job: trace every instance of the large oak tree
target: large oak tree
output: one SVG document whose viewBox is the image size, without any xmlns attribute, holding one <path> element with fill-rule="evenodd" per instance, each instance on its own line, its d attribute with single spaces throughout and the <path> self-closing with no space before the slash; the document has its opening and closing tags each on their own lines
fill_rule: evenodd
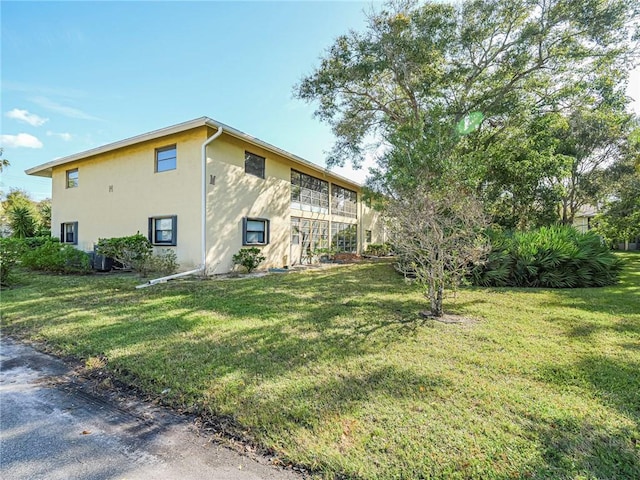
<svg viewBox="0 0 640 480">
<path fill-rule="evenodd" d="M 426 258 L 435 247 L 419 248 L 434 230 L 456 232 L 448 227 L 454 219 L 464 196 L 475 202 L 474 195 L 491 202 L 510 201 L 542 211 L 536 214 L 546 216 L 548 207 L 539 208 L 540 201 L 554 206 L 567 190 L 550 181 L 567 173 L 569 138 L 559 139 L 541 128 L 560 125 L 576 108 L 593 108 L 622 97 L 628 72 L 636 58 L 638 0 L 471 0 L 455 5 L 436 2 L 399 1 L 387 4 L 381 11 L 370 13 L 367 30 L 341 35 L 324 55 L 318 68 L 296 86 L 297 97 L 316 104 L 316 116 L 330 125 L 337 139 L 327 161 L 330 166 L 350 162 L 356 166 L 361 165 L 367 147 L 383 145 L 368 184 L 385 195 L 390 207 L 415 208 L 418 216 L 421 207 L 445 213 L 437 223 L 410 222 L 400 230 L 408 242 L 407 249 L 426 257 L 412 263 L 432 269 L 417 278 L 439 277 L 428 286 L 430 299 L 443 297 L 437 290 L 445 276 L 442 254 Z M 407 201 L 417 192 L 423 192 L 424 201 Z M 470 256 L 478 242 L 471 241 L 464 248 Z M 525 209 L 514 212 L 517 219 L 531 213 Z M 442 314 L 440 307 L 432 303 L 433 314 Z M 477 225 L 468 225 L 469 232 L 482 223 L 479 215 Z M 444 249 L 449 240 L 441 236 Z"/>
</svg>

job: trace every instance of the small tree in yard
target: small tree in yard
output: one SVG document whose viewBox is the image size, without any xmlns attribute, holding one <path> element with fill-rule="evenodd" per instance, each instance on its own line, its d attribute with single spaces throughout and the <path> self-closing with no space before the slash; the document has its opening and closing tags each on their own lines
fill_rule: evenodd
<svg viewBox="0 0 640 480">
<path fill-rule="evenodd" d="M 249 248 L 243 248 L 236 254 L 232 258 L 234 265 L 241 265 L 250 273 L 259 266 L 260 263 L 267 259 L 261 253 L 260 249 L 254 247 Z"/>
<path fill-rule="evenodd" d="M 481 203 L 476 199 L 452 188 L 442 192 L 431 190 L 426 185 L 419 185 L 415 190 L 389 202 L 386 212 L 388 216 L 393 245 L 400 257 L 398 265 L 401 272 L 414 275 L 430 303 L 430 316 L 439 317 L 443 315 L 443 296 L 446 288 L 456 288 L 474 265 L 482 260 L 490 248 L 488 242 L 482 231 L 487 226 Z"/>
</svg>

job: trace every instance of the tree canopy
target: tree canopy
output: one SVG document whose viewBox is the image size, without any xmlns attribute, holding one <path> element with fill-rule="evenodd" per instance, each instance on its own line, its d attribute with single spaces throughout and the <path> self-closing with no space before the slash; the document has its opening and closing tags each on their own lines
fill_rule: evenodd
<svg viewBox="0 0 640 480">
<path fill-rule="evenodd" d="M 449 152 L 455 147 L 459 152 L 455 157 L 461 172 L 479 185 L 493 176 L 492 165 L 486 154 L 493 145 L 516 142 L 541 123 L 540 117 L 550 113 L 568 113 L 578 106 L 591 108 L 606 103 L 624 109 L 627 75 L 637 57 L 638 23 L 638 0 L 473 0 L 454 5 L 442 3 L 405 1 L 388 3 L 381 11 L 369 14 L 368 28 L 363 32 L 352 31 L 338 38 L 321 60 L 320 66 L 296 86 L 296 96 L 310 102 L 317 102 L 316 116 L 331 125 L 337 140 L 327 160 L 329 165 L 352 163 L 359 166 L 370 143 L 387 145 L 386 152 L 399 146 L 407 152 L 415 142 L 432 142 L 428 148 L 420 147 L 420 151 Z M 439 155 L 422 155 L 418 158 L 389 159 L 384 153 L 374 178 L 387 186 L 411 180 L 421 168 L 440 174 L 451 167 L 450 162 L 439 162 Z M 453 126 L 478 111 L 483 117 L 481 128 L 461 141 L 452 137 Z M 537 162 L 535 169 L 544 170 L 553 159 L 531 156 L 536 140 L 528 138 L 517 149 L 527 162 Z"/>
<path fill-rule="evenodd" d="M 445 258 L 466 259 L 477 258 L 478 244 L 476 234 L 485 221 L 483 214 L 464 219 L 459 214 L 482 198 L 484 210 L 504 226 L 525 228 L 556 221 L 560 204 L 564 222 L 570 222 L 578 208 L 597 193 L 602 170 L 624 146 L 627 120 L 625 90 L 629 72 L 638 58 L 640 0 L 468 0 L 458 4 L 403 0 L 389 2 L 381 10 L 370 13 L 366 30 L 340 36 L 324 55 L 318 67 L 295 87 L 298 98 L 315 103 L 317 117 L 331 126 L 336 139 L 327 161 L 328 165 L 361 165 L 368 147 L 378 147 L 377 167 L 371 169 L 368 183 L 372 190 L 383 193 L 400 248 L 426 287 L 434 315 L 441 315 L 442 288 L 448 280 Z M 468 244 L 458 242 L 454 225 L 462 225 L 473 234 Z M 415 220 L 426 212 L 432 212 L 431 222 Z"/>
</svg>

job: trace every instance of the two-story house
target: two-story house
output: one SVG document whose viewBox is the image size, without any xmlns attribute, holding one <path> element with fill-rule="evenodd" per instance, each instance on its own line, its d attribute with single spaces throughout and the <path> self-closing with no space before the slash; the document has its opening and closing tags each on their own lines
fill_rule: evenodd
<svg viewBox="0 0 640 480">
<path fill-rule="evenodd" d="M 309 252 L 323 247 L 345 252 L 362 252 L 369 243 L 384 242 L 384 230 L 378 214 L 363 201 L 361 185 L 292 154 L 207 117 L 194 120 L 157 130 L 52 161 L 27 170 L 28 174 L 52 178 L 52 231 L 64 242 L 90 252 L 99 238 L 128 236 L 139 232 L 147 234 L 152 244 L 158 248 L 174 249 L 182 272 L 203 269 L 206 274 L 226 273 L 232 269 L 232 256 L 244 246 L 258 246 L 267 260 L 260 267 L 283 267 L 307 261 Z"/>
</svg>

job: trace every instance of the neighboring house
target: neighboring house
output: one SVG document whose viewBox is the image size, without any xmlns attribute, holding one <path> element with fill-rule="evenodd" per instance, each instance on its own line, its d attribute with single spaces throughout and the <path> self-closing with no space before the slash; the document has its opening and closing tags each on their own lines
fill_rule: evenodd
<svg viewBox="0 0 640 480">
<path fill-rule="evenodd" d="M 582 233 L 586 233 L 593 228 L 594 217 L 600 212 L 597 207 L 590 205 L 585 205 L 579 208 L 579 209 L 574 217 L 573 226 Z M 640 238 L 633 238 L 617 244 L 617 248 L 621 250 L 636 250 L 640 249 Z"/>
<path fill-rule="evenodd" d="M 205 268 L 206 274 L 226 273 L 233 268 L 232 256 L 244 246 L 258 246 L 266 258 L 261 268 L 289 266 L 308 261 L 310 251 L 330 247 L 338 251 L 360 253 L 371 243 L 384 243 L 384 230 L 379 215 L 363 202 L 361 185 L 269 144 L 207 117 L 194 120 L 147 133 L 53 161 L 27 170 L 28 174 L 52 178 L 52 232 L 59 232 L 61 242 L 72 244 L 85 251 L 91 251 L 99 238 L 128 236 L 140 232 L 146 234 L 155 247 L 174 249 L 182 272 Z"/>
<path fill-rule="evenodd" d="M 574 217 L 573 225 L 580 233 L 585 233 L 591 229 L 593 225 L 592 226 L 593 218 L 597 215 L 598 211 L 597 207 L 590 205 L 584 205 L 579 208 Z"/>
</svg>

